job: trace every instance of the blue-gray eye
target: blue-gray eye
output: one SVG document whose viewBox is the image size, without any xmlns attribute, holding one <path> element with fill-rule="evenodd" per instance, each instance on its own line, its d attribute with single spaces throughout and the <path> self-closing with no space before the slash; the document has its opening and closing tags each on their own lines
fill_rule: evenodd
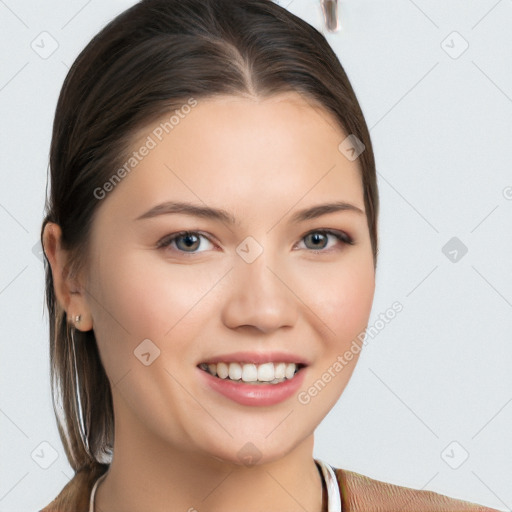
<svg viewBox="0 0 512 512">
<path fill-rule="evenodd" d="M 182 231 L 165 237 L 157 243 L 157 248 L 165 248 L 170 246 L 179 252 L 193 254 L 202 252 L 209 249 L 197 250 L 203 245 L 202 240 L 214 246 L 207 236 L 199 232 L 191 231 Z M 336 245 L 336 240 L 344 244 L 348 244 L 352 245 L 354 243 L 351 237 L 344 232 L 333 230 L 322 229 L 309 232 L 309 233 L 302 237 L 301 242 L 305 240 L 305 247 L 308 249 L 321 252 Z M 333 240 L 333 243 L 329 245 L 329 240 Z"/>
<path fill-rule="evenodd" d="M 193 251 L 199 247 L 200 241 L 199 237 L 192 233 L 186 234 L 175 238 L 176 246 L 180 249 L 189 250 Z M 183 241 L 183 245 L 180 248 L 180 240 Z"/>
<path fill-rule="evenodd" d="M 170 246 L 176 247 L 178 251 L 190 253 L 204 252 L 196 250 L 203 245 L 201 242 L 204 240 L 211 244 L 207 237 L 197 232 L 189 231 L 185 231 L 166 236 L 157 243 L 157 248 L 164 248 Z"/>
<path fill-rule="evenodd" d="M 329 241 L 329 237 L 333 237 L 339 241 L 345 244 L 353 245 L 353 240 L 345 233 L 332 230 L 316 230 L 311 232 L 304 236 L 302 240 L 306 241 L 305 242 L 306 248 L 314 250 L 323 250 L 327 248 Z M 312 246 L 308 246 L 308 240 Z"/>
</svg>

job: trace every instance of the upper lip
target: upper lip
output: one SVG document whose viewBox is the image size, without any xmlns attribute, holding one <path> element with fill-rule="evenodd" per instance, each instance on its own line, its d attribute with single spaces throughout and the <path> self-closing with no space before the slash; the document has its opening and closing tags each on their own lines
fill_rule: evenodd
<svg viewBox="0 0 512 512">
<path fill-rule="evenodd" d="M 209 357 L 199 362 L 199 364 L 204 363 L 217 363 L 221 362 L 228 363 L 234 362 L 245 363 L 262 364 L 271 362 L 276 363 L 284 362 L 285 363 L 295 363 L 307 366 L 308 362 L 303 357 L 285 352 L 275 351 L 268 352 L 237 352 Z"/>
</svg>

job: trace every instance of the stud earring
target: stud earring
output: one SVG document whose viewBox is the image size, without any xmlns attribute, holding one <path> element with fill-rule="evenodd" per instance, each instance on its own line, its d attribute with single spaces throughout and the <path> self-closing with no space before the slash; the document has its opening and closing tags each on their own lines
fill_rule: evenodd
<svg viewBox="0 0 512 512">
<path fill-rule="evenodd" d="M 75 323 L 79 323 L 81 320 L 81 315 L 76 315 L 74 319 Z"/>
</svg>

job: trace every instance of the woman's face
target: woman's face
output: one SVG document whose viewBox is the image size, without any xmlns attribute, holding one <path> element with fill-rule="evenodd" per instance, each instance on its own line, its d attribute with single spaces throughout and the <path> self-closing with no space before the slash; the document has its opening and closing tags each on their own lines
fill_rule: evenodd
<svg viewBox="0 0 512 512">
<path fill-rule="evenodd" d="M 93 223 L 86 297 L 103 363 L 112 386 L 116 425 L 125 435 L 148 436 L 183 450 L 239 463 L 272 461 L 311 439 L 314 429 L 339 398 L 357 362 L 359 350 L 352 350 L 352 359 L 344 357 L 368 323 L 374 290 L 374 266 L 358 161 L 349 160 L 338 148 L 348 134 L 342 133 L 331 116 L 293 92 L 263 100 L 229 97 L 198 101 L 194 107 L 183 109 L 172 128 L 156 123 L 147 128 L 133 146 L 138 164 L 105 196 Z M 244 379 L 249 383 L 232 382 L 207 372 L 212 372 Z M 343 202 L 351 206 L 321 210 L 322 205 Z M 296 375 L 278 383 L 265 383 L 265 379 L 290 377 L 298 367 Z M 189 236 L 171 238 L 180 231 L 190 231 Z"/>
</svg>

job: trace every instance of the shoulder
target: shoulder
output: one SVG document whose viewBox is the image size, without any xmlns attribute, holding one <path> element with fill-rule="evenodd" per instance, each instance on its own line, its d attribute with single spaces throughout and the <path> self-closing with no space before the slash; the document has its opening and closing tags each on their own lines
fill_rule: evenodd
<svg viewBox="0 0 512 512">
<path fill-rule="evenodd" d="M 52 502 L 38 512 L 89 512 L 89 505 L 90 495 L 95 482 L 108 468 L 108 466 L 102 465 L 98 465 L 91 468 L 86 468 L 76 473 L 74 476 L 66 485 Z"/>
<path fill-rule="evenodd" d="M 452 498 L 430 491 L 412 489 L 376 480 L 358 473 L 342 469 L 335 469 L 342 499 L 343 512 L 489 512 L 499 512 L 494 509 Z M 100 466 L 92 469 L 87 469 L 77 472 L 55 499 L 39 512 L 88 512 L 90 495 L 95 482 L 109 467 Z"/>
<path fill-rule="evenodd" d="M 457 499 L 452 498 L 430 491 L 413 489 L 392 484 L 373 479 L 358 473 L 342 469 L 335 469 L 342 499 L 343 512 L 466 512 L 499 512 L 494 509 Z"/>
</svg>

